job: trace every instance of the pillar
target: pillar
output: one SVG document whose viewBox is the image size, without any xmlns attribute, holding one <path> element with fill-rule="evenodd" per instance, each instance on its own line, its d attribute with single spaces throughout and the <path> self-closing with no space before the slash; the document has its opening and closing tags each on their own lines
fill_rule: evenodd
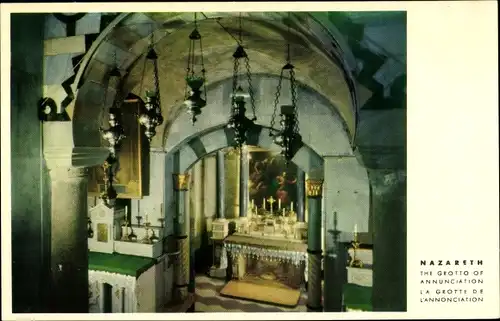
<svg viewBox="0 0 500 321">
<path fill-rule="evenodd" d="M 248 189 L 249 169 L 248 148 L 245 146 L 241 148 L 239 155 L 240 168 L 239 183 L 239 217 L 246 217 L 248 210 L 248 201 L 249 193 Z"/>
<path fill-rule="evenodd" d="M 373 220 L 373 272 L 372 305 L 374 311 L 406 311 L 406 184 L 406 170 L 368 169 L 370 179 L 371 195 L 371 208 Z"/>
<path fill-rule="evenodd" d="M 73 138 L 73 127 L 71 122 L 43 122 L 43 154 L 50 178 L 50 221 L 47 225 L 50 229 L 50 259 L 45 276 L 48 280 L 48 312 L 55 313 L 89 313 L 88 255 L 88 237 L 87 232 L 88 202 L 88 168 L 94 166 L 101 165 L 109 154 L 108 148 L 94 147 L 74 147 Z"/>
<path fill-rule="evenodd" d="M 308 198 L 308 211 L 309 215 L 308 220 L 308 251 L 308 290 L 307 309 L 311 312 L 318 312 L 323 311 L 322 302 L 321 264 L 322 262 L 322 251 L 321 247 L 322 243 L 321 233 L 322 191 L 323 180 L 318 180 L 308 179 L 306 182 L 306 194 Z"/>
<path fill-rule="evenodd" d="M 174 300 L 179 302 L 185 300 L 188 294 L 188 289 L 190 278 L 190 261 L 189 240 L 188 235 L 189 231 L 188 216 L 186 212 L 186 193 L 188 189 L 190 177 L 186 172 L 182 174 L 173 174 L 173 178 L 174 194 L 176 206 L 176 214 L 174 218 L 174 230 L 178 252 L 177 259 L 174 264 L 174 272 L 175 280 L 174 285 L 175 289 L 174 294 Z"/>
<path fill-rule="evenodd" d="M 216 215 L 218 219 L 225 219 L 225 184 L 224 186 L 225 179 L 225 158 L 223 150 L 218 150 L 216 157 Z"/>
<path fill-rule="evenodd" d="M 87 201 L 88 181 L 87 168 L 83 167 L 75 168 L 61 168 L 57 167 L 49 170 L 51 182 L 51 262 L 50 266 L 51 292 L 50 308 L 51 312 L 68 313 L 88 313 L 88 272 Z"/>
<path fill-rule="evenodd" d="M 296 182 L 297 190 L 297 206 L 296 204 L 297 220 L 299 222 L 305 222 L 305 174 L 303 170 L 299 168 L 297 168 L 297 184 Z"/>
</svg>

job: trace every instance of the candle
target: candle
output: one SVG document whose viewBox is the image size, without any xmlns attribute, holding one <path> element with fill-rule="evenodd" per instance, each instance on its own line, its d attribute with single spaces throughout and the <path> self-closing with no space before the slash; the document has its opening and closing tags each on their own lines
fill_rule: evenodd
<svg viewBox="0 0 500 321">
<path fill-rule="evenodd" d="M 125 216 L 127 216 L 128 212 L 128 206 L 125 206 Z"/>
<path fill-rule="evenodd" d="M 357 234 L 357 224 L 355 224 L 354 227 L 354 234 Z"/>
<path fill-rule="evenodd" d="M 283 208 L 283 216 L 285 216 L 285 208 Z"/>
<path fill-rule="evenodd" d="M 291 205 L 291 211 L 295 210 L 294 209 L 294 205 L 293 207 L 294 204 L 292 200 Z"/>
<path fill-rule="evenodd" d="M 263 200 L 262 207 L 265 211 L 266 208 L 265 205 L 266 201 L 264 197 Z"/>
<path fill-rule="evenodd" d="M 251 208 L 252 210 L 255 206 L 253 198 L 251 201 Z"/>
<path fill-rule="evenodd" d="M 281 209 L 281 200 L 279 197 L 278 202 L 278 209 Z"/>
</svg>

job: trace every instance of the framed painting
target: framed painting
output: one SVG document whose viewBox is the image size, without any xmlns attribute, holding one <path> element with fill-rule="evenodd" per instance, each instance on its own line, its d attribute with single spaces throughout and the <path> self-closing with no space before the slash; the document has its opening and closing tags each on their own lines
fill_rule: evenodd
<svg viewBox="0 0 500 321">
<path fill-rule="evenodd" d="M 122 141 L 121 146 L 118 152 L 118 170 L 114 179 L 113 185 L 118 194 L 118 198 L 127 199 L 139 199 L 148 194 L 149 166 L 149 143 L 144 133 L 144 128 L 138 123 L 137 116 L 141 113 L 142 101 L 137 97 L 128 97 L 121 106 L 122 113 L 121 117 L 126 137 Z M 96 166 L 89 170 L 89 183 L 88 188 L 89 196 L 99 196 L 104 189 L 104 171 L 102 166 Z M 108 142 L 104 142 L 105 147 Z"/>
<path fill-rule="evenodd" d="M 273 203 L 273 212 L 276 212 L 278 208 L 278 204 L 277 200 L 280 199 L 282 207 L 290 207 L 291 202 L 297 205 L 297 166 L 292 163 L 286 165 L 285 159 L 281 155 L 258 148 L 251 148 L 249 152 L 250 153 L 249 170 L 249 197 L 255 204 L 258 208 L 262 207 L 263 200 L 271 197 L 277 202 Z M 267 209 L 270 205 L 266 204 Z"/>
</svg>

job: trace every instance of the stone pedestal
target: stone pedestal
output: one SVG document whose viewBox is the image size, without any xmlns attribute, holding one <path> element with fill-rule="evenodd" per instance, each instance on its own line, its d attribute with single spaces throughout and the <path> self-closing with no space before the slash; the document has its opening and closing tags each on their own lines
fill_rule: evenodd
<svg viewBox="0 0 500 321">
<path fill-rule="evenodd" d="M 223 242 L 224 238 L 228 235 L 228 221 L 224 219 L 219 219 L 212 223 L 212 236 L 213 248 L 214 264 L 210 270 L 210 276 L 218 278 L 226 278 L 227 258 L 227 254 L 223 246 Z"/>
</svg>

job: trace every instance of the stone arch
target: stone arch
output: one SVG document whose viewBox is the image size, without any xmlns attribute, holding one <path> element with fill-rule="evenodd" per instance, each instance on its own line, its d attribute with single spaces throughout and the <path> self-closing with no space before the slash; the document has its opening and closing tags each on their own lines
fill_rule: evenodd
<svg viewBox="0 0 500 321">
<path fill-rule="evenodd" d="M 297 90 L 298 94 L 298 100 L 297 104 L 300 130 L 305 144 L 319 156 L 353 156 L 352 138 L 343 119 L 338 113 L 336 108 L 329 103 L 322 95 L 305 84 L 299 83 Z M 194 125 L 190 125 L 190 117 L 184 110 L 180 110 L 166 127 L 163 136 L 163 147 L 165 151 L 170 151 L 183 141 L 201 132 L 205 132 L 211 128 L 223 126 L 227 123 L 228 116 L 230 112 L 230 98 L 232 79 L 227 78 L 207 87 L 207 103 L 197 121 Z M 253 75 L 253 83 L 254 91 L 257 92 L 255 105 L 258 128 L 268 128 L 272 118 L 276 87 L 278 82 L 278 77 L 267 74 Z M 286 89 L 282 89 L 280 98 L 279 105 L 289 103 L 291 94 Z M 247 103 L 247 114 L 251 113 L 250 104 Z M 276 123 L 279 123 L 279 109 L 276 115 Z M 286 88 L 286 80 L 282 87 Z M 264 144 L 271 144 L 270 140 Z M 326 141 L 324 137 L 330 137 Z"/>
<path fill-rule="evenodd" d="M 161 13 L 155 14 L 133 13 L 122 13 L 111 22 L 93 43 L 83 59 L 72 86 L 76 96 L 74 102 L 67 110 L 73 125 L 73 137 L 75 146 L 86 147 L 100 145 L 100 140 L 98 131 L 99 125 L 96 120 L 101 118 L 103 97 L 106 91 L 106 73 L 115 66 L 109 50 L 116 50 L 116 63 L 126 80 L 120 86 L 125 87 L 129 86 L 127 90 L 133 91 L 134 75 L 133 69 L 146 50 L 148 36 L 151 30 L 160 36 L 160 40 L 170 38 L 183 27 L 192 22 L 192 13 Z M 293 14 L 293 19 L 296 26 L 295 31 L 303 43 L 307 45 L 307 49 L 322 57 L 338 70 L 332 73 L 337 77 L 336 84 L 345 87 L 342 99 L 342 115 L 346 120 L 350 135 L 354 138 L 356 125 L 358 121 L 357 91 L 352 73 L 356 70 L 354 57 L 347 43 L 332 23 L 308 13 Z M 245 19 L 252 21 L 261 21 L 263 25 L 284 29 L 286 14 L 282 12 L 245 13 Z M 236 14 L 228 12 L 206 13 L 208 19 L 221 18 L 230 18 Z M 108 99 L 112 100 L 118 85 L 111 88 Z M 141 28 L 141 25 L 150 24 L 154 29 Z M 275 73 L 280 72 L 277 67 Z"/>
<path fill-rule="evenodd" d="M 292 161 L 312 178 L 324 179 L 323 209 L 325 228 L 330 230 L 333 226 L 333 212 L 338 212 L 338 229 L 344 232 L 341 236 L 344 240 L 350 239 L 354 224 L 357 224 L 359 232 L 371 232 L 369 216 L 370 200 L 369 178 L 366 170 L 360 163 L 354 153 L 345 125 L 333 106 L 317 92 L 301 83 L 298 90 L 299 104 L 299 119 L 304 145 L 297 153 Z M 184 111 L 180 112 L 165 131 L 163 150 L 169 155 L 178 153 L 179 164 L 178 168 L 179 172 L 186 172 L 200 159 L 213 152 L 232 145 L 231 132 L 225 129 L 230 106 L 231 79 L 226 79 L 207 87 L 207 103 L 194 126 L 190 122 L 190 115 Z M 277 79 L 272 75 L 260 75 L 254 78 L 256 91 L 260 91 L 259 99 L 256 103 L 257 125 L 249 138 L 249 145 L 254 145 L 278 152 L 278 148 L 269 137 L 269 122 L 272 111 L 267 104 L 273 102 Z M 287 95 L 284 90 L 280 103 L 286 103 Z M 325 247 L 333 246 L 326 234 Z"/>
<path fill-rule="evenodd" d="M 224 148 L 232 146 L 232 138 L 230 133 L 222 126 L 217 126 L 211 129 L 187 139 L 175 146 L 169 153 L 174 153 L 178 151 L 180 155 L 179 163 L 179 171 L 182 172 L 188 171 L 198 161 L 204 157 Z M 323 159 L 307 145 L 301 147 L 292 161 L 294 163 L 305 172 L 317 179 L 323 179 Z M 252 135 L 248 145 L 256 146 L 273 151 L 279 151 L 278 147 L 273 143 L 269 137 L 269 128 L 258 126 Z"/>
</svg>

